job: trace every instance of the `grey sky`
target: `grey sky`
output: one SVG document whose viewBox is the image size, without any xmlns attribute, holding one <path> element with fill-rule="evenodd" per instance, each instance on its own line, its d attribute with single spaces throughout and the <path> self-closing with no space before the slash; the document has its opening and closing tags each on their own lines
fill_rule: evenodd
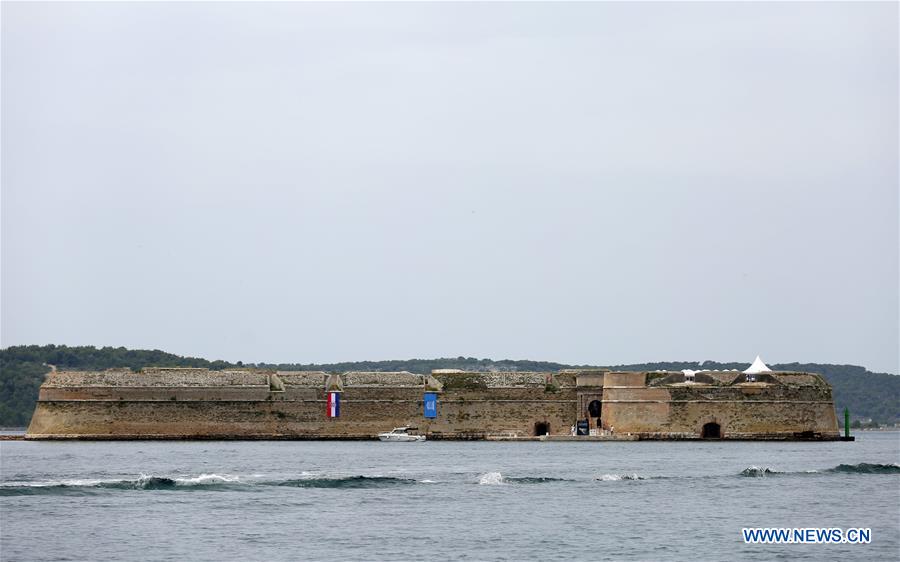
<svg viewBox="0 0 900 562">
<path fill-rule="evenodd" d="M 22 4 L 2 3 L 2 345 L 53 343 L 127 346 L 233 360 L 315 362 L 461 355 L 602 364 L 654 360 L 751 360 L 855 363 L 896 374 L 898 363 L 898 4 L 246 4 Z"/>
</svg>

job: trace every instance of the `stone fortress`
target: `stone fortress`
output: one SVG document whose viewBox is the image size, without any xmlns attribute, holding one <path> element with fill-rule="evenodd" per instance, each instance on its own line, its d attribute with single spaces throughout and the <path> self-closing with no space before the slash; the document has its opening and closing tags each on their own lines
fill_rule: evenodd
<svg viewBox="0 0 900 562">
<path fill-rule="evenodd" d="M 438 369 L 427 375 L 404 372 L 359 372 L 335 373 L 241 369 L 216 371 L 188 368 L 148 368 L 137 374 L 126 369 L 99 372 L 53 371 L 40 388 L 39 400 L 25 438 L 30 439 L 371 439 L 393 427 L 412 426 L 430 439 L 533 439 L 556 440 L 728 439 L 784 440 L 789 439 L 836 440 L 840 436 L 830 387 L 820 375 L 794 372 L 680 371 L 620 372 L 605 370 L 565 370 L 557 372 L 468 372 Z M 333 394 L 339 395 L 340 409 L 336 418 L 329 408 Z M 429 418 L 424 410 L 426 397 L 437 400 Z"/>
</svg>

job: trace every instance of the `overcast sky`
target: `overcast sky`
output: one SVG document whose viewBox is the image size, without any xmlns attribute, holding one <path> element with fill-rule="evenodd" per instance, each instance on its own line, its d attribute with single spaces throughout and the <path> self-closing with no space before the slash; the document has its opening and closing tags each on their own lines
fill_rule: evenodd
<svg viewBox="0 0 900 562">
<path fill-rule="evenodd" d="M 464 355 L 599 364 L 660 360 L 750 360 L 853 363 L 896 374 L 898 363 L 898 4 L 324 4 L 170 3 L 29 4 L 2 3 L 2 344 L 114 345 L 249 362 L 318 362 Z"/>
</svg>

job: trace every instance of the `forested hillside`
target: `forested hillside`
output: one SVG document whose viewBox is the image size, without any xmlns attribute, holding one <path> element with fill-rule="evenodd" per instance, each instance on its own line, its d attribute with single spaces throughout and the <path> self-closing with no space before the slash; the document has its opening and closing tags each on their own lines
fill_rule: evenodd
<svg viewBox="0 0 900 562">
<path fill-rule="evenodd" d="M 28 425 L 37 398 L 39 386 L 50 369 L 47 365 L 54 365 L 60 369 L 91 370 L 95 369 L 102 370 L 115 367 L 137 370 L 146 366 L 183 366 L 219 369 L 232 365 L 223 361 L 210 361 L 203 359 L 179 356 L 156 350 L 131 350 L 123 348 L 83 346 L 75 347 L 49 345 L 33 346 L 16 346 L 0 350 L 0 426 L 19 427 Z"/>
<path fill-rule="evenodd" d="M 218 369 L 243 366 L 241 362 L 235 363 L 180 356 L 156 350 L 133 350 L 109 347 L 97 348 L 91 346 L 73 347 L 48 345 L 44 346 L 17 346 L 0 350 L 0 426 L 25 426 L 29 422 L 43 377 L 51 369 L 46 365 L 54 365 L 61 369 L 89 370 L 126 367 L 135 370 L 148 366 L 180 366 Z M 871 419 L 883 423 L 900 422 L 900 376 L 871 372 L 860 366 L 806 363 L 770 364 L 773 369 L 808 371 L 822 374 L 832 386 L 838 412 L 847 406 L 855 419 Z M 469 357 L 351 362 L 324 364 L 247 364 L 256 367 L 286 370 L 319 370 L 340 372 L 354 370 L 389 371 L 404 370 L 417 373 L 426 373 L 437 368 L 452 368 L 470 370 L 545 371 L 576 367 L 560 363 L 523 360 L 494 360 Z M 745 369 L 746 363 L 707 362 L 663 362 L 608 366 L 620 370 L 666 369 Z"/>
</svg>

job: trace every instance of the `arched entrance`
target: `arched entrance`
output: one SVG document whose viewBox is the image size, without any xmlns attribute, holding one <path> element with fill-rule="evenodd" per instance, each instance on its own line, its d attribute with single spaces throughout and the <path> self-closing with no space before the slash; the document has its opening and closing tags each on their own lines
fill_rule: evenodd
<svg viewBox="0 0 900 562">
<path fill-rule="evenodd" d="M 718 423 L 714 422 L 710 422 L 703 425 L 701 433 L 701 438 L 706 439 L 721 439 L 721 427 Z"/>
<path fill-rule="evenodd" d="M 588 411 L 589 417 L 595 418 L 599 418 L 601 415 L 601 402 L 598 400 L 594 400 L 588 404 Z"/>
<path fill-rule="evenodd" d="M 534 432 L 535 436 L 539 436 L 548 435 L 550 427 L 548 422 L 536 422 L 534 428 Z"/>
</svg>

